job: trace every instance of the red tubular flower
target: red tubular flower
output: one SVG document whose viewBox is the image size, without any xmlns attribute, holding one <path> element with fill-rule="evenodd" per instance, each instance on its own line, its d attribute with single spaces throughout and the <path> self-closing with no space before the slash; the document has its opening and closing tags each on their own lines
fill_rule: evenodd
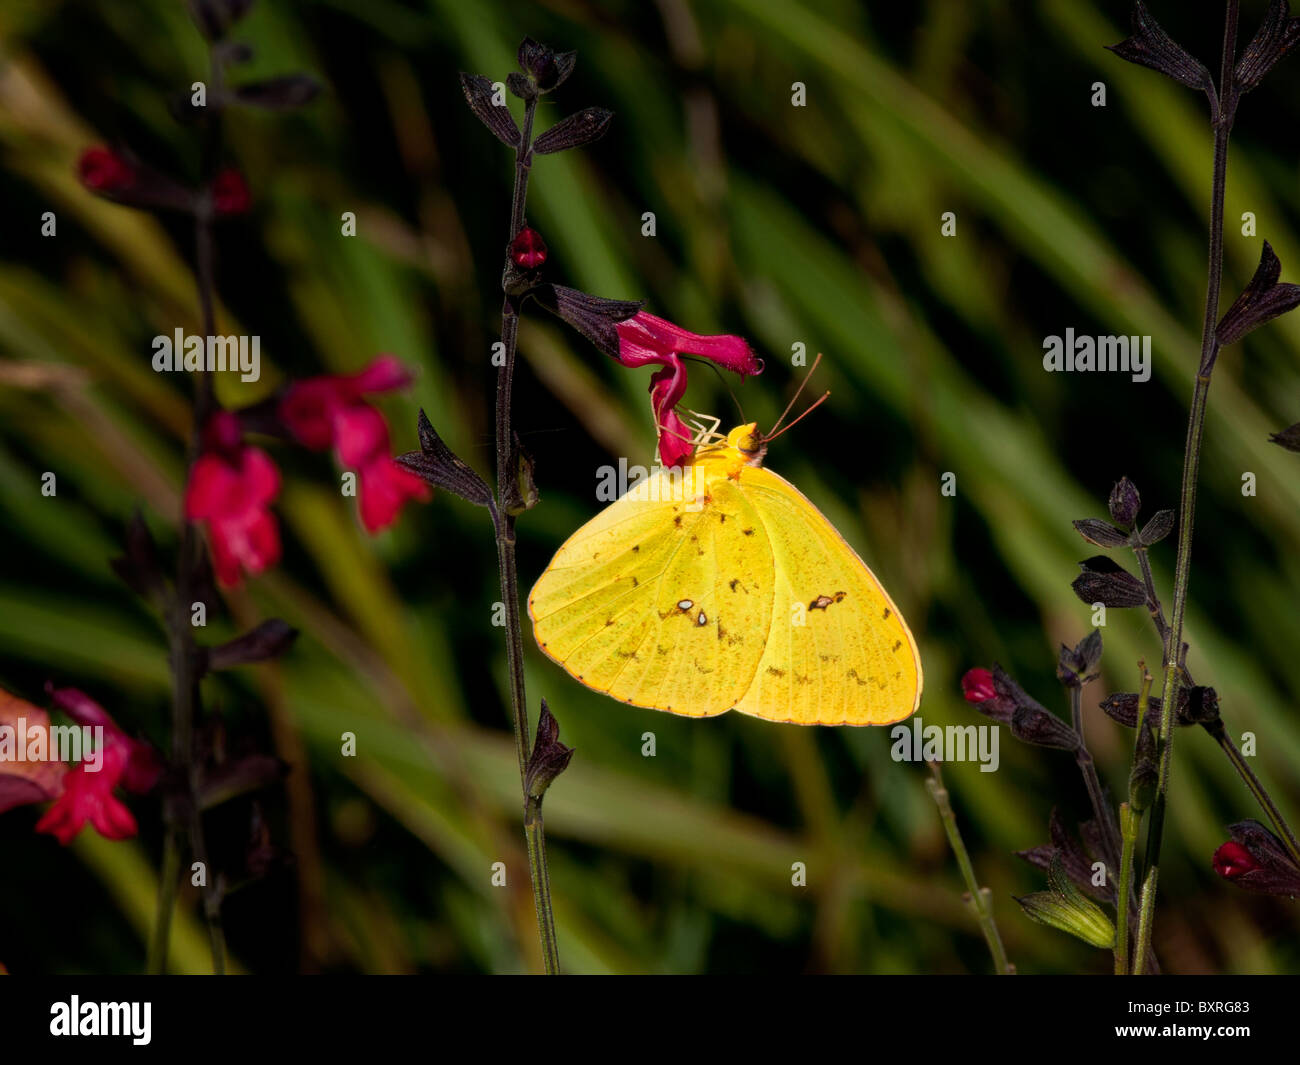
<svg viewBox="0 0 1300 1065">
<path fill-rule="evenodd" d="M 239 583 L 243 572 L 256 576 L 280 560 L 281 548 L 278 527 L 269 508 L 280 490 L 280 474 L 270 457 L 260 449 L 243 444 L 237 416 L 223 410 L 212 416 L 204 431 L 204 451 L 193 466 L 185 496 L 185 517 L 190 521 L 206 523 L 216 576 L 223 586 L 232 587 Z"/>
<path fill-rule="evenodd" d="M 547 261 L 548 249 L 540 233 L 527 226 L 519 232 L 511 243 L 509 251 L 511 260 L 518 269 L 529 271 L 538 269 Z"/>
<path fill-rule="evenodd" d="M 355 375 L 327 375 L 296 382 L 285 393 L 279 405 L 279 416 L 299 443 L 318 451 L 333 446 L 340 464 L 357 472 L 359 513 L 365 530 L 373 534 L 394 522 L 407 501 L 428 501 L 431 492 L 421 479 L 396 464 L 391 457 L 389 431 L 381 413 L 362 398 L 367 394 L 388 391 L 406 386 L 413 376 L 393 355 L 381 356 Z"/>
<path fill-rule="evenodd" d="M 977 704 L 985 702 L 997 696 L 993 675 L 988 669 L 978 667 L 970 670 L 962 677 L 963 696 L 969 702 Z"/>
<path fill-rule="evenodd" d="M 98 146 L 84 150 L 78 162 L 78 178 L 86 188 L 99 192 L 117 192 L 130 187 L 135 182 L 135 170 L 127 161 L 107 147 Z"/>
<path fill-rule="evenodd" d="M 225 168 L 215 176 L 212 185 L 212 199 L 214 212 L 220 216 L 229 216 L 243 214 L 249 210 L 251 203 L 251 194 L 245 179 L 241 172 L 234 168 Z"/>
<path fill-rule="evenodd" d="M 1257 821 L 1249 820 L 1229 826 L 1230 839 L 1221 845 L 1214 854 L 1212 864 L 1216 873 L 1242 889 L 1253 892 L 1294 898 L 1300 895 L 1300 869 L 1284 842 Z"/>
<path fill-rule="evenodd" d="M 687 460 L 693 449 L 689 431 L 675 411 L 687 387 L 687 373 L 681 355 L 692 355 L 706 359 L 743 377 L 760 373 L 764 366 L 743 338 L 732 335 L 705 336 L 691 333 L 667 321 L 640 310 L 633 316 L 617 323 L 615 327 L 619 341 L 618 360 L 622 365 L 633 368 L 653 364 L 663 366 L 652 377 L 650 389 L 659 437 L 660 460 L 667 466 L 676 466 Z"/>
</svg>

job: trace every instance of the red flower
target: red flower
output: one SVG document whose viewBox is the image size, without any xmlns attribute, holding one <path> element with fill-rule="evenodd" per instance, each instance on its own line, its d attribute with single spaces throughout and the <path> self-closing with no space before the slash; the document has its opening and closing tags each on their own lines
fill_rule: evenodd
<svg viewBox="0 0 1300 1065">
<path fill-rule="evenodd" d="M 997 696 L 993 675 L 988 669 L 978 667 L 970 670 L 963 676 L 962 681 L 963 696 L 969 702 L 977 704 L 985 702 Z"/>
<path fill-rule="evenodd" d="M 743 377 L 760 373 L 764 367 L 743 338 L 731 335 L 707 336 L 692 333 L 641 310 L 632 317 L 617 323 L 616 330 L 619 341 L 618 361 L 629 368 L 655 364 L 664 367 L 652 376 L 650 389 L 659 438 L 660 460 L 667 466 L 679 465 L 690 457 L 693 449 L 690 431 L 675 411 L 687 388 L 687 374 L 681 355 L 694 355 L 708 360 Z"/>
<path fill-rule="evenodd" d="M 1235 841 L 1231 840 L 1221 845 L 1213 855 L 1212 863 L 1215 872 L 1226 879 L 1233 880 L 1261 867 L 1260 864 L 1243 845 Z"/>
<path fill-rule="evenodd" d="M 529 227 L 525 227 L 516 236 L 510 246 L 509 252 L 511 260 L 515 266 L 523 270 L 537 270 L 547 261 L 548 249 L 540 233 Z"/>
<path fill-rule="evenodd" d="M 406 501 L 428 501 L 431 492 L 421 479 L 396 464 L 391 457 L 389 430 L 380 412 L 362 399 L 365 394 L 400 389 L 412 379 L 410 373 L 395 356 L 387 355 L 376 358 L 368 367 L 355 375 L 326 375 L 291 384 L 279 406 L 280 418 L 300 443 L 318 451 L 333 446 L 340 464 L 357 472 L 359 513 L 364 527 L 372 534 L 393 523 Z"/>
<path fill-rule="evenodd" d="M 1240 888 L 1253 892 L 1294 898 L 1300 895 L 1300 867 L 1285 843 L 1257 821 L 1249 820 L 1229 826 L 1230 839 L 1221 845 L 1213 855 L 1212 864 L 1216 873 Z"/>
<path fill-rule="evenodd" d="M 93 758 L 85 756 L 77 766 L 66 770 L 59 762 L 49 761 L 42 766 L 61 775 L 58 785 L 46 794 L 28 801 L 52 798 L 56 799 L 35 826 L 37 831 L 50 833 L 66 846 L 88 821 L 107 839 L 123 839 L 137 834 L 136 819 L 114 793 L 119 786 L 142 795 L 155 785 L 161 773 L 161 765 L 153 749 L 146 743 L 132 739 L 122 732 L 103 708 L 83 693 L 74 689 L 50 689 L 54 704 L 68 713 L 78 725 L 101 728 L 102 745 Z M 0 694 L 21 709 L 30 729 L 34 727 L 48 729 L 48 715 L 33 706 Z"/>
<path fill-rule="evenodd" d="M 131 164 L 110 149 L 102 146 L 85 149 L 78 162 L 78 176 L 83 185 L 92 190 L 102 192 L 116 192 L 130 187 L 135 182 L 135 171 Z"/>
<path fill-rule="evenodd" d="M 247 212 L 251 204 L 251 195 L 244 176 L 235 168 L 226 168 L 216 175 L 212 184 L 212 202 L 215 213 L 220 216 L 238 215 Z"/>
<path fill-rule="evenodd" d="M 206 523 L 218 582 L 231 588 L 241 581 L 241 570 L 255 576 L 279 561 L 281 550 L 278 528 L 269 508 L 280 489 L 280 474 L 270 457 L 263 450 L 243 444 L 237 416 L 224 410 L 213 415 L 204 431 L 204 450 L 192 468 L 185 496 L 185 515 L 188 521 Z"/>
</svg>

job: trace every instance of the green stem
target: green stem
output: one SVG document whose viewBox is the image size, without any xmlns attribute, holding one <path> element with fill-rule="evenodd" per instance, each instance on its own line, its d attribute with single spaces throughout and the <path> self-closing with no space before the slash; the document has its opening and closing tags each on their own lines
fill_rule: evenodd
<svg viewBox="0 0 1300 1065">
<path fill-rule="evenodd" d="M 1270 820 L 1293 860 L 1300 867 L 1300 843 L 1271 797 L 1227 732 L 1221 720 L 1204 726 L 1217 741 Z"/>
<path fill-rule="evenodd" d="M 938 808 L 949 841 L 968 889 L 968 903 L 975 914 L 992 957 L 995 973 L 1001 975 L 1013 974 L 1015 970 L 1009 962 L 993 915 L 991 891 L 979 885 L 966 847 L 962 838 L 938 764 L 932 761 L 927 763 L 932 776 L 925 782 Z"/>
<path fill-rule="evenodd" d="M 1129 924 L 1130 908 L 1126 901 L 1133 890 L 1134 854 L 1142 815 L 1132 810 L 1130 803 L 1122 803 L 1120 807 L 1120 827 L 1122 842 L 1119 884 L 1117 894 L 1116 916 L 1117 920 L 1114 971 L 1116 975 L 1126 975 L 1129 967 Z"/>
</svg>

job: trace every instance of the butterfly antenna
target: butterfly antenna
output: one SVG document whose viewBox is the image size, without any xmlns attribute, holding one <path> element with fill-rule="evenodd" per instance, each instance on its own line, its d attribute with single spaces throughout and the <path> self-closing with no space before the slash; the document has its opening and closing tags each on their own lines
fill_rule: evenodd
<svg viewBox="0 0 1300 1065">
<path fill-rule="evenodd" d="M 762 435 L 765 441 L 774 439 L 782 433 L 790 428 L 819 405 L 829 396 L 829 391 L 825 394 L 783 430 L 778 431 L 781 424 L 790 412 L 822 359 L 822 354 L 818 353 L 811 368 L 810 368 L 783 412 L 769 432 Z"/>
<path fill-rule="evenodd" d="M 779 430 L 763 436 L 763 444 L 768 443 L 791 429 L 801 421 L 809 414 L 829 398 L 831 393 L 827 391 L 815 401 L 804 411 L 788 424 Z"/>
</svg>

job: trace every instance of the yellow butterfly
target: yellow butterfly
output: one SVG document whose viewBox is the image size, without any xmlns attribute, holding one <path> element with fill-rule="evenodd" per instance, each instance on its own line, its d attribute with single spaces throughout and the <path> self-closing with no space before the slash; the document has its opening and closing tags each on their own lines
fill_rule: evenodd
<svg viewBox="0 0 1300 1065">
<path fill-rule="evenodd" d="M 563 544 L 530 593 L 528 608 L 540 648 L 583 684 L 626 703 L 703 718 L 734 710 L 774 721 L 804 724 L 884 725 L 906 718 L 919 706 L 923 673 L 916 642 L 886 590 L 825 517 L 793 485 L 761 465 L 767 440 L 752 422 L 697 448 L 694 459 L 682 469 L 660 470 L 633 487 Z"/>
</svg>

